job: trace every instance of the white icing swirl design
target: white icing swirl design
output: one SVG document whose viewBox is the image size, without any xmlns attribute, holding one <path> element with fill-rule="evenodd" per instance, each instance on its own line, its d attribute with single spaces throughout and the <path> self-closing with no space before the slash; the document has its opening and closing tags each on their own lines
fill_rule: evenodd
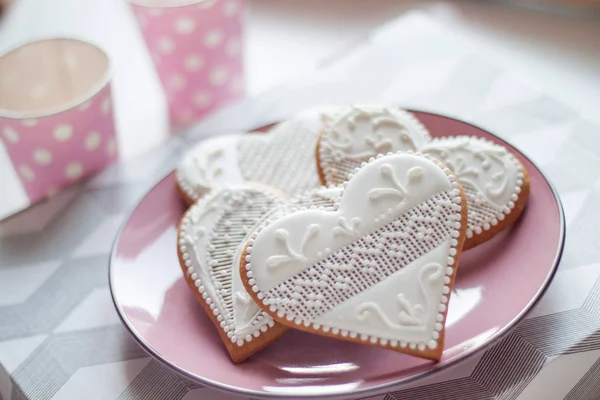
<svg viewBox="0 0 600 400">
<path fill-rule="evenodd" d="M 255 280 L 264 280 L 263 287 L 268 287 L 300 271 L 331 253 L 332 248 L 338 249 L 389 221 L 410 207 L 423 201 L 435 194 L 444 190 L 452 190 L 445 173 L 433 162 L 422 156 L 405 154 L 383 157 L 370 163 L 368 168 L 362 168 L 349 182 L 343 193 L 337 209 L 333 212 L 315 209 L 310 209 L 288 215 L 285 222 L 277 221 L 266 227 L 261 233 L 261 243 L 270 241 L 270 244 L 254 246 L 252 257 L 258 262 L 268 266 L 279 265 L 280 262 L 286 262 L 285 268 L 269 268 L 257 271 Z M 354 220 L 358 227 L 353 236 L 334 234 L 335 228 L 339 226 L 339 217 Z M 410 187 L 411 195 L 405 197 L 391 196 L 383 194 L 399 191 L 397 184 L 402 188 Z M 272 246 L 280 251 L 273 252 Z"/>
<path fill-rule="evenodd" d="M 176 178 L 179 185 L 190 199 L 197 199 L 206 193 L 212 188 L 224 185 L 222 184 L 233 185 L 243 184 L 243 178 L 238 165 L 237 144 L 241 134 L 230 134 L 207 139 L 195 146 L 189 152 L 185 154 L 176 172 Z"/>
<path fill-rule="evenodd" d="M 424 330 L 426 322 L 431 317 L 427 314 L 436 313 L 436 309 L 432 309 L 429 303 L 431 297 L 431 285 L 428 284 L 444 277 L 443 268 L 439 263 L 428 263 L 421 267 L 418 283 L 423 304 L 417 303 L 411 303 L 407 298 L 403 292 L 396 295 L 396 299 L 400 310 L 397 316 L 398 323 L 393 322 L 375 302 L 369 302 L 361 303 L 356 309 L 358 321 L 368 322 L 371 313 L 377 316 L 380 321 L 388 328 L 398 330 L 406 329 L 408 327 Z"/>
<path fill-rule="evenodd" d="M 274 325 L 274 321 L 260 309 L 248 295 L 242 285 L 238 267 L 242 249 L 241 245 L 247 241 L 253 227 L 283 207 L 283 201 L 276 196 L 261 189 L 249 187 L 215 189 L 188 210 L 183 219 L 180 234 L 179 248 L 187 269 L 187 273 L 195 282 L 196 287 L 221 323 L 220 328 L 224 330 L 232 342 L 240 346 L 258 336 Z"/>
<path fill-rule="evenodd" d="M 294 196 L 321 186 L 315 171 L 315 155 L 314 151 L 320 131 L 341 108 L 333 106 L 322 106 L 302 112 L 290 119 L 274 126 L 266 134 L 258 133 L 223 135 L 205 140 L 201 142 L 185 154 L 176 172 L 177 183 L 189 199 L 196 200 L 212 188 L 256 182 L 268 185 L 281 190 L 287 195 Z"/>
<path fill-rule="evenodd" d="M 243 266 L 247 275 L 247 286 L 273 315 L 291 322 L 297 329 L 309 328 L 343 337 L 358 338 L 379 344 L 406 347 L 420 351 L 437 348 L 448 299 L 449 283 L 455 272 L 454 267 L 462 216 L 462 199 L 453 175 L 428 156 L 404 153 L 378 157 L 359 169 L 350 177 L 332 210 L 307 209 L 295 211 L 266 222 L 251 238 Z"/>
<path fill-rule="evenodd" d="M 429 139 L 429 134 L 419 121 L 411 114 L 396 108 L 373 105 L 359 105 L 350 107 L 346 112 L 339 115 L 324 132 L 321 141 L 322 151 L 331 153 L 336 160 L 346 159 L 363 160 L 378 154 L 382 154 L 392 151 L 415 151 Z"/>
<path fill-rule="evenodd" d="M 524 183 L 525 172 L 522 166 L 510 152 L 504 147 L 482 138 L 465 136 L 434 139 L 420 150 L 440 160 L 456 174 L 466 193 L 468 206 L 468 220 L 466 236 L 470 238 L 490 229 L 504 219 L 506 215 L 511 213 L 521 194 Z"/>
<path fill-rule="evenodd" d="M 425 129 L 418 123 L 412 115 L 406 116 L 387 108 L 379 106 L 359 106 L 340 114 L 324 132 L 319 147 L 319 160 L 324 180 L 329 184 L 339 184 L 345 181 L 350 172 L 368 158 L 381 153 L 414 150 L 430 155 L 442 161 L 458 178 L 467 194 L 469 211 L 467 235 L 468 239 L 489 230 L 511 213 L 522 192 L 526 172 L 513 155 L 504 147 L 482 138 L 462 136 L 431 139 Z M 396 187 L 397 191 L 387 189 L 381 192 L 401 196 L 402 189 Z M 401 124 L 405 130 L 400 129 Z"/>
<path fill-rule="evenodd" d="M 421 149 L 422 153 L 429 154 L 438 159 L 454 172 L 461 182 L 467 182 L 476 187 L 485 200 L 498 207 L 504 207 L 508 202 L 516 184 L 519 166 L 505 148 L 484 140 L 473 137 L 454 137 L 441 140 L 435 140 Z"/>
</svg>

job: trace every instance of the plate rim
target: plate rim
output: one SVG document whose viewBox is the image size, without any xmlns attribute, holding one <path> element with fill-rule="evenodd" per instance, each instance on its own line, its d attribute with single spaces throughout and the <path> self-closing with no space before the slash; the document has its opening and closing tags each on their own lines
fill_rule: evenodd
<svg viewBox="0 0 600 400">
<path fill-rule="evenodd" d="M 110 296 L 119 318 L 125 327 L 140 346 L 152 357 L 171 370 L 191 380 L 230 394 L 272 399 L 284 398 L 289 399 L 313 399 L 317 398 L 330 400 L 345 399 L 349 396 L 373 396 L 395 388 L 399 389 L 403 385 L 414 382 L 429 376 L 437 374 L 446 369 L 466 361 L 477 354 L 490 348 L 511 332 L 538 303 L 546 292 L 555 276 L 563 254 L 566 238 L 566 225 L 564 209 L 558 192 L 543 170 L 526 155 L 514 146 L 490 131 L 470 122 L 443 114 L 417 109 L 404 109 L 412 113 L 427 114 L 452 120 L 474 127 L 491 135 L 500 142 L 515 150 L 535 167 L 548 185 L 557 204 L 559 223 L 559 243 L 551 269 L 540 288 L 522 310 L 504 326 L 494 333 L 484 342 L 478 346 L 473 347 L 444 364 L 434 364 L 430 369 L 402 378 L 389 382 L 343 393 L 287 395 L 281 393 L 239 388 L 196 375 L 176 365 L 169 362 L 140 335 L 130 323 L 126 317 L 122 308 L 115 298 L 113 275 L 113 266 L 116 262 L 116 249 L 119 243 L 124 228 L 141 203 L 146 199 L 153 189 L 165 180 L 170 178 L 174 171 L 170 171 L 156 182 L 139 200 L 128 213 L 118 230 L 111 248 L 108 269 L 108 280 Z M 217 135 L 206 135 L 204 139 Z M 266 123 L 265 127 L 272 125 Z"/>
</svg>

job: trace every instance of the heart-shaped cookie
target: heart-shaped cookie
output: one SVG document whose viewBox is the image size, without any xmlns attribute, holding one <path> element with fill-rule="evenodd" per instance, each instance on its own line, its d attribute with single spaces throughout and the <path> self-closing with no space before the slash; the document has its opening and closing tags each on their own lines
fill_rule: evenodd
<svg viewBox="0 0 600 400">
<path fill-rule="evenodd" d="M 214 188 L 201 199 L 188 209 L 181 222 L 179 231 L 178 251 L 181 267 L 188 285 L 219 331 L 221 337 L 234 362 L 240 362 L 265 347 L 284 333 L 287 328 L 274 322 L 265 312 L 261 310 L 247 293 L 241 282 L 239 273 L 240 253 L 248 239 L 249 235 L 265 218 L 293 210 L 312 209 L 331 210 L 343 189 L 322 187 L 305 193 L 287 202 L 282 194 L 276 193 L 271 189 L 255 185 Z"/>
<path fill-rule="evenodd" d="M 527 171 L 517 159 L 503 146 L 482 138 L 465 136 L 436 138 L 419 150 L 441 161 L 452 170 L 462 186 L 467 198 L 468 214 L 466 239 L 463 251 L 486 241 L 505 228 L 511 225 L 518 219 L 526 204 L 529 192 L 529 181 Z"/>
<path fill-rule="evenodd" d="M 359 168 L 343 186 L 341 196 L 331 210 L 308 209 L 296 211 L 269 220 L 252 235 L 241 258 L 240 271 L 244 285 L 254 300 L 278 322 L 302 330 L 355 342 L 369 344 L 435 360 L 441 357 L 444 341 L 444 326 L 450 293 L 454 280 L 464 238 L 467 217 L 466 200 L 461 187 L 450 170 L 428 155 L 400 153 L 379 156 Z"/>
<path fill-rule="evenodd" d="M 339 111 L 341 107 L 324 106 L 303 112 L 288 120 L 276 125 L 267 133 L 255 133 L 221 136 L 203 141 L 186 153 L 177 169 L 175 174 L 178 187 L 185 200 L 190 204 L 205 194 L 211 188 L 226 185 L 238 185 L 247 182 L 261 183 L 278 189 L 290 196 L 295 196 L 307 191 L 321 186 L 318 177 L 315 173 L 315 158 L 314 151 L 318 137 L 324 126 Z"/>
<path fill-rule="evenodd" d="M 246 292 L 240 279 L 239 268 L 242 246 L 249 238 L 252 228 L 266 218 L 284 207 L 285 203 L 280 197 L 262 188 L 244 187 L 214 189 L 191 207 L 185 214 L 180 225 L 178 237 L 178 254 L 185 278 L 192 291 L 215 325 L 233 361 L 240 362 L 263 348 L 283 334 L 287 328 L 275 323 L 271 317 L 259 308 Z"/>
<path fill-rule="evenodd" d="M 384 151 L 397 151 L 416 150 L 430 155 L 440 160 L 455 173 L 467 194 L 469 211 L 467 237 L 463 251 L 486 241 L 516 221 L 525 207 L 529 191 L 529 184 L 526 170 L 512 154 L 504 147 L 487 140 L 475 137 L 450 137 L 431 139 L 422 126 L 412 114 L 405 115 L 382 106 L 358 106 L 340 114 L 324 129 L 317 147 L 317 161 L 321 182 L 326 185 L 335 185 L 343 182 L 345 175 L 366 160 Z M 382 134 L 382 124 L 389 127 Z"/>
</svg>

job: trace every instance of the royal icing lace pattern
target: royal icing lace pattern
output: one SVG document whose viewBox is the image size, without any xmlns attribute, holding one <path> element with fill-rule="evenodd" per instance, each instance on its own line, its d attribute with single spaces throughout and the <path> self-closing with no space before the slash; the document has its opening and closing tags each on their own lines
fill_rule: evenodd
<svg viewBox="0 0 600 400">
<path fill-rule="evenodd" d="M 176 178 L 179 186 L 189 199 L 196 200 L 212 188 L 228 185 L 238 185 L 247 182 L 257 182 L 276 188 L 291 196 L 298 195 L 310 189 L 319 188 L 320 184 L 316 172 L 316 164 L 314 151 L 320 131 L 338 113 L 339 107 L 328 106 L 302 112 L 289 120 L 278 124 L 265 134 L 224 135 L 206 140 L 200 143 L 184 156 L 176 172 Z"/>
<path fill-rule="evenodd" d="M 466 237 L 470 238 L 490 229 L 504 219 L 506 215 L 511 213 L 523 189 L 524 177 L 523 167 L 507 149 L 488 140 L 482 138 L 465 136 L 436 138 L 420 150 L 438 159 L 454 172 L 462 186 L 467 198 L 468 218 Z"/>
<path fill-rule="evenodd" d="M 275 128 L 267 135 L 246 135 L 241 138 L 238 144 L 239 162 L 243 176 L 246 181 L 260 182 L 279 189 L 288 195 L 293 196 L 321 186 L 316 173 L 314 150 L 318 136 L 318 129 L 312 129 L 307 127 L 306 121 L 292 119 Z"/>
<path fill-rule="evenodd" d="M 242 134 L 230 134 L 207 139 L 192 148 L 183 158 L 175 173 L 175 177 L 180 188 L 189 199 L 196 200 L 213 188 L 225 185 L 238 185 L 243 183 L 243 178 L 238 166 L 237 144 Z"/>
<path fill-rule="evenodd" d="M 282 210 L 284 203 L 280 198 L 261 189 L 249 187 L 238 187 L 216 189 L 200 200 L 185 213 L 180 231 L 179 244 L 181 256 L 185 265 L 187 275 L 193 280 L 196 287 L 218 321 L 220 327 L 227 335 L 231 342 L 241 346 L 259 336 L 275 325 L 273 319 L 258 307 L 243 287 L 239 273 L 239 267 L 242 245 L 249 239 L 249 235 L 264 218 L 271 216 Z"/>
<path fill-rule="evenodd" d="M 326 127 L 322 136 L 319 147 L 319 157 L 322 165 L 335 165 L 336 169 L 324 169 L 325 179 L 328 183 L 342 183 L 351 171 L 362 162 L 378 154 L 384 154 L 391 151 L 416 151 L 430 139 L 429 131 L 411 113 L 396 108 L 373 105 L 351 106 L 346 112 L 342 113 Z"/>
<path fill-rule="evenodd" d="M 288 206 L 291 211 L 311 209 L 332 210 L 335 203 L 339 198 L 342 192 L 342 188 L 339 186 L 334 186 L 326 187 L 324 186 L 320 188 L 311 190 L 291 199 Z"/>
<path fill-rule="evenodd" d="M 265 307 L 280 318 L 284 318 L 297 326 L 387 346 L 423 350 L 437 348 L 445 314 L 460 234 L 462 199 L 452 173 L 430 157 L 417 154 L 393 154 L 374 159 L 357 170 L 346 183 L 331 211 L 310 209 L 296 212 L 268 220 L 252 235 L 243 261 L 248 285 Z M 387 290 L 379 290 L 389 281 L 394 283 Z"/>
<path fill-rule="evenodd" d="M 413 123 L 406 123 L 406 130 L 388 129 L 385 136 L 378 130 L 378 126 L 398 126 L 408 118 L 404 116 L 393 123 L 388 122 L 389 119 L 400 118 L 397 114 L 389 114 L 382 118 L 382 110 L 386 108 L 378 106 L 361 106 L 340 115 L 325 130 L 319 146 L 319 158 L 325 180 L 328 184 L 339 184 L 345 180 L 348 173 L 358 166 L 366 158 L 372 157 L 386 149 L 394 151 L 417 150 L 440 160 L 454 172 L 466 192 L 469 210 L 466 237 L 470 238 L 489 230 L 511 213 L 522 191 L 525 174 L 521 165 L 511 153 L 504 147 L 482 138 L 465 136 L 447 137 L 431 139 L 423 126 L 410 114 Z M 358 121 L 362 120 L 362 126 Z"/>
</svg>

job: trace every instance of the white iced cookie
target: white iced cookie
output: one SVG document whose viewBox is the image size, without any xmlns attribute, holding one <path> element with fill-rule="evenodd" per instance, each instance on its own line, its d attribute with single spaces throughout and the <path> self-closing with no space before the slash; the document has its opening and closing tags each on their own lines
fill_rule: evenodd
<svg viewBox="0 0 600 400">
<path fill-rule="evenodd" d="M 401 151 L 416 151 L 430 140 L 430 135 L 424 126 L 410 113 L 394 107 L 375 105 L 359 105 L 349 107 L 339 113 L 323 131 L 317 147 L 317 161 L 321 183 L 325 185 L 339 184 L 346 180 L 348 174 L 363 162 L 379 154 Z"/>
<path fill-rule="evenodd" d="M 255 301 L 277 321 L 290 327 L 350 341 L 382 347 L 421 357 L 437 360 L 441 357 L 444 345 L 444 327 L 449 299 L 454 280 L 466 229 L 466 202 L 462 189 L 449 169 L 427 155 L 400 153 L 380 156 L 364 164 L 350 176 L 333 207 L 328 210 L 316 208 L 293 211 L 267 220 L 250 238 L 241 259 L 240 267 L 243 284 Z"/>
<path fill-rule="evenodd" d="M 178 251 L 180 262 L 186 281 L 216 327 L 233 361 L 240 362 L 265 347 L 284 333 L 286 328 L 274 322 L 270 316 L 260 309 L 248 294 L 242 284 L 239 271 L 240 258 L 243 247 L 257 225 L 266 218 L 283 209 L 284 201 L 276 195 L 263 188 L 245 187 L 216 188 L 192 206 L 185 214 L 181 222 L 178 239 Z"/>
<path fill-rule="evenodd" d="M 213 187 L 242 184 L 246 182 L 256 182 L 276 188 L 289 196 L 295 196 L 307 191 L 321 186 L 316 170 L 315 149 L 318 137 L 323 128 L 342 107 L 323 106 L 302 112 L 290 119 L 276 125 L 266 133 L 256 133 L 221 136 L 203 141 L 186 153 L 176 171 L 176 180 L 183 197 L 190 203 L 202 196 Z"/>
<path fill-rule="evenodd" d="M 290 200 L 288 208 L 295 210 L 302 209 L 316 208 L 324 210 L 331 210 L 343 191 L 341 184 L 340 186 L 322 187 L 308 191 Z"/>
<path fill-rule="evenodd" d="M 496 233 L 513 223 L 520 215 L 527 201 L 529 190 L 529 183 L 526 170 L 514 156 L 504 147 L 482 138 L 465 136 L 434 138 L 430 143 L 422 147 L 420 151 L 437 159 L 453 171 L 462 186 L 467 198 L 468 214 L 466 237 L 464 250 L 486 241 Z"/>
<path fill-rule="evenodd" d="M 177 184 L 182 194 L 190 203 L 207 193 L 211 188 L 229 185 L 241 185 L 244 180 L 238 164 L 238 143 L 242 134 L 228 134 L 207 139 L 196 145 L 184 155 L 175 173 Z"/>
<path fill-rule="evenodd" d="M 481 138 L 464 136 L 431 139 L 425 128 L 410 114 L 380 106 L 359 106 L 345 113 L 340 113 L 324 131 L 318 145 L 318 166 L 321 182 L 326 185 L 342 183 L 346 173 L 357 167 L 365 159 L 389 151 L 418 151 L 439 159 L 455 173 L 467 195 L 469 211 L 465 245 L 463 251 L 486 241 L 516 221 L 525 207 L 529 191 L 529 184 L 526 170 L 505 147 Z"/>
</svg>

